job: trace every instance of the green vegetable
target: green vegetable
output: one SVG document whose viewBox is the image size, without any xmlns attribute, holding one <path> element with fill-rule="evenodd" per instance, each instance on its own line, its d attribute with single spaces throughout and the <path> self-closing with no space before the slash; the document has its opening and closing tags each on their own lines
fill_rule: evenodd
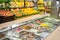
<svg viewBox="0 0 60 40">
<path fill-rule="evenodd" d="M 0 0 L 0 3 L 4 3 L 9 2 L 12 0 Z"/>
</svg>

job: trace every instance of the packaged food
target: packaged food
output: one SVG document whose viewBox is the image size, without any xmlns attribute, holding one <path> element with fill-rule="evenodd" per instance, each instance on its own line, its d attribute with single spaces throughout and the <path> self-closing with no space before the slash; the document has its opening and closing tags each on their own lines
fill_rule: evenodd
<svg viewBox="0 0 60 40">
<path fill-rule="evenodd" d="M 19 33 L 14 33 L 13 36 L 18 37 L 19 37 Z"/>
<path fill-rule="evenodd" d="M 34 21 L 34 22 L 31 23 L 35 25 L 35 27 L 41 25 L 39 24 L 38 23 Z"/>
<path fill-rule="evenodd" d="M 29 32 L 23 31 L 22 32 L 21 30 L 20 35 L 24 35 L 29 34 Z"/>
<path fill-rule="evenodd" d="M 37 27 L 33 24 L 31 22 L 29 26 L 33 28 L 35 28 Z"/>
<path fill-rule="evenodd" d="M 40 36 L 36 36 L 35 39 L 37 40 L 41 40 L 42 37 Z"/>
<path fill-rule="evenodd" d="M 34 34 L 38 32 L 39 30 L 33 28 L 28 31 L 33 33 L 34 33 Z"/>
<path fill-rule="evenodd" d="M 48 36 L 50 34 L 47 32 L 42 32 L 41 35 L 41 37 L 45 37 L 44 38 Z"/>
<path fill-rule="evenodd" d="M 18 33 L 22 31 L 22 29 L 21 28 L 17 28 L 16 31 L 17 33 L 18 31 Z"/>
<path fill-rule="evenodd" d="M 26 25 L 23 26 L 20 27 L 27 30 L 31 29 L 32 28 Z"/>
<path fill-rule="evenodd" d="M 45 22 L 49 27 L 53 27 L 54 25 L 51 23 Z"/>
<path fill-rule="evenodd" d="M 22 39 L 14 37 L 10 40 L 22 40 Z"/>
<path fill-rule="evenodd" d="M 0 35 L 0 39 L 4 38 L 6 35 L 7 34 L 1 33 Z"/>
<path fill-rule="evenodd" d="M 40 23 L 44 23 L 40 20 L 36 20 L 36 22 L 40 24 Z"/>
<path fill-rule="evenodd" d="M 49 29 L 49 25 L 45 23 L 41 23 L 40 25 L 42 28 Z"/>
<path fill-rule="evenodd" d="M 40 26 L 45 27 L 49 26 L 48 25 L 44 23 L 41 23 Z"/>
<path fill-rule="evenodd" d="M 10 40 L 10 38 L 5 38 L 2 40 Z"/>
<path fill-rule="evenodd" d="M 30 38 L 32 37 L 28 38 L 26 39 L 28 40 L 35 40 L 35 38 Z"/>
</svg>

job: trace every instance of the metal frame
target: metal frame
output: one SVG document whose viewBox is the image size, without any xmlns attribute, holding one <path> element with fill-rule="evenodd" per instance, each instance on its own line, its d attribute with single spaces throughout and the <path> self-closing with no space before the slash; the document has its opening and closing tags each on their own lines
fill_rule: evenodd
<svg viewBox="0 0 60 40">
<path fill-rule="evenodd" d="M 50 16 L 54 18 L 57 18 L 58 20 L 59 16 L 59 15 L 57 7 L 58 7 L 56 3 L 56 0 L 52 0 L 51 7 L 51 12 Z"/>
</svg>

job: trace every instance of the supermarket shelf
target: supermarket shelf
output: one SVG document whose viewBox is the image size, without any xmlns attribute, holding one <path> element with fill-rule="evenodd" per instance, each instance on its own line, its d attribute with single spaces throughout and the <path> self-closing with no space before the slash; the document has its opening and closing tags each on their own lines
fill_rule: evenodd
<svg viewBox="0 0 60 40">
<path fill-rule="evenodd" d="M 26 8 L 35 7 L 37 6 L 30 6 L 26 7 L 22 6 L 24 7 L 7 7 L 9 8 L 4 7 L 0 8 L 1 9 L 10 9 L 21 8 L 19 9 L 23 8 Z"/>
<path fill-rule="evenodd" d="M 26 21 L 31 20 L 38 18 L 41 18 L 47 16 L 47 15 L 35 14 L 37 15 L 33 15 L 31 16 L 25 17 L 12 21 L 0 24 L 0 29 L 4 28 L 5 27 L 11 26 L 12 25 L 21 23 Z"/>
</svg>

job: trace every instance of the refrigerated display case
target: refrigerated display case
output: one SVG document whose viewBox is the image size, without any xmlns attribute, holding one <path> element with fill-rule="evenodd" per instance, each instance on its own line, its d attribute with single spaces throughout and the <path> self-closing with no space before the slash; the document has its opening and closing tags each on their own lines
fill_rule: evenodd
<svg viewBox="0 0 60 40">
<path fill-rule="evenodd" d="M 1 29 L 0 34 L 1 32 L 0 36 L 1 34 L 0 39 L 3 40 L 44 40 L 44 38 L 45 38 L 50 34 L 57 28 L 58 28 L 59 25 L 60 27 L 59 23 L 60 25 L 60 20 L 58 19 L 48 17 L 44 17 L 42 18 L 38 18 L 31 20 L 18 24 L 14 25 L 15 26 L 12 25 L 8 27 Z M 52 22 L 52 20 L 53 20 L 53 21 Z M 4 34 L 3 35 L 3 33 L 4 33 Z"/>
</svg>

